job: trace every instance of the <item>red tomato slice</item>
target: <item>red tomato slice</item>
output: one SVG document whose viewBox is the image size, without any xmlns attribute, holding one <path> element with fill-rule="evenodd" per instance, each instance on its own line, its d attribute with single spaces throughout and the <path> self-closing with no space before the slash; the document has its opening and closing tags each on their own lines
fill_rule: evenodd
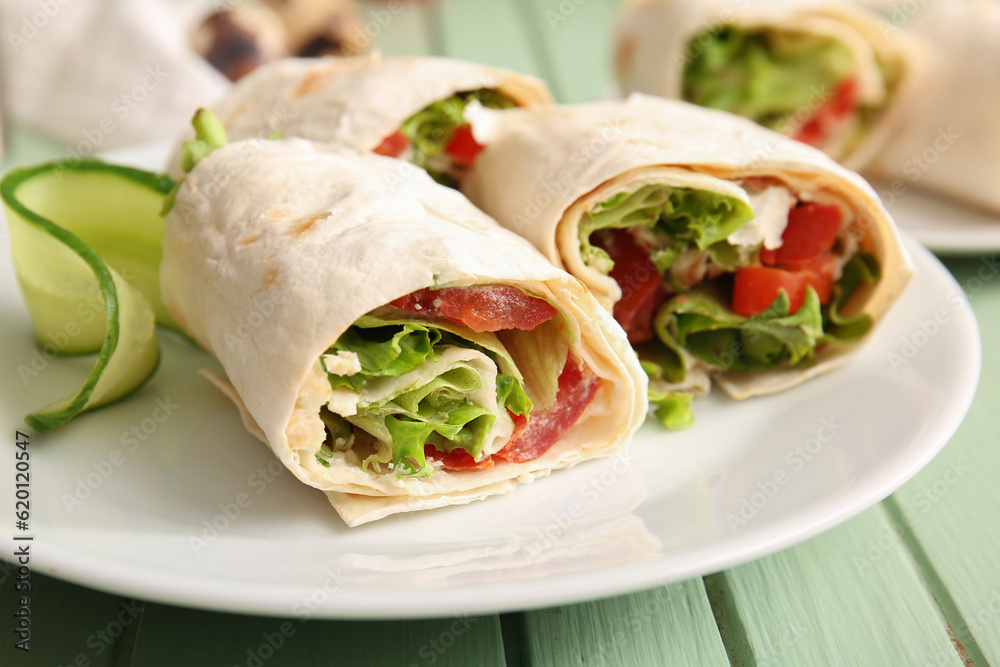
<svg viewBox="0 0 1000 667">
<path fill-rule="evenodd" d="M 424 449 L 425 457 L 429 459 L 433 459 L 441 461 L 445 470 L 468 470 L 492 468 L 494 465 L 491 455 L 487 457 L 482 461 L 477 462 L 465 449 L 457 448 L 450 453 L 440 451 L 430 444 L 425 444 Z"/>
<path fill-rule="evenodd" d="M 831 96 L 798 131 L 793 137 L 797 140 L 815 146 L 820 146 L 827 138 L 838 122 L 857 109 L 857 81 L 852 78 L 841 83 Z"/>
<path fill-rule="evenodd" d="M 813 286 L 817 293 L 821 304 L 829 304 L 835 282 L 834 277 L 838 261 L 835 253 L 829 251 L 813 260 L 801 269 L 800 273 L 804 276 L 808 284 Z"/>
<path fill-rule="evenodd" d="M 529 421 L 518 415 L 511 415 L 516 428 L 508 444 L 492 456 L 498 459 L 519 463 L 534 460 L 549 450 L 569 428 L 575 424 L 593 399 L 602 382 L 587 366 L 579 362 L 570 354 L 559 378 L 558 390 L 555 405 L 543 412 L 532 412 Z"/>
<path fill-rule="evenodd" d="M 624 229 L 611 229 L 603 242 L 596 243 L 607 252 L 615 263 L 610 275 L 622 289 L 622 298 L 615 304 L 613 313 L 615 318 L 627 333 L 629 341 L 634 344 L 650 340 L 654 337 L 652 318 L 656 309 L 667 297 L 666 291 L 662 289 L 662 277 L 650 258 L 650 252 L 640 245 L 633 234 Z"/>
<path fill-rule="evenodd" d="M 378 154 L 391 157 L 398 157 L 404 153 L 410 144 L 409 138 L 398 131 L 385 138 L 382 143 L 372 151 Z"/>
<path fill-rule="evenodd" d="M 790 211 L 787 226 L 782 235 L 782 246 L 774 250 L 761 250 L 761 263 L 768 266 L 780 266 L 787 268 L 796 263 L 805 264 L 831 250 L 836 242 L 843 216 L 841 209 L 835 205 L 822 205 L 814 203 L 801 203 Z"/>
<path fill-rule="evenodd" d="M 405 310 L 462 324 L 477 332 L 492 332 L 510 329 L 531 330 L 552 318 L 558 313 L 557 309 L 546 301 L 529 295 L 516 287 L 508 285 L 479 285 L 467 287 L 437 289 L 422 289 L 393 301 L 391 305 Z"/>
<path fill-rule="evenodd" d="M 445 149 L 446 153 L 451 156 L 452 160 L 457 163 L 464 166 L 471 167 L 475 162 L 478 154 L 485 148 L 475 140 L 470 125 L 463 125 L 456 130 L 451 140 Z"/>
<path fill-rule="evenodd" d="M 790 312 L 796 312 L 803 304 L 807 283 L 806 277 L 802 274 L 764 266 L 749 266 L 738 269 L 735 274 L 732 309 L 737 314 L 748 316 L 765 311 L 778 296 L 780 289 L 784 288 L 790 298 Z"/>
</svg>

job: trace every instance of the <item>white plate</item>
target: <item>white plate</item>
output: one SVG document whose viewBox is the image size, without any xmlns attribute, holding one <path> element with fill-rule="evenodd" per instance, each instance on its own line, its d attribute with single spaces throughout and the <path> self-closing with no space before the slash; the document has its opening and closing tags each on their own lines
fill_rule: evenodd
<svg viewBox="0 0 1000 667">
<path fill-rule="evenodd" d="M 978 379 L 981 351 L 977 324 L 960 288 L 933 256 L 909 239 L 920 273 L 874 336 L 845 367 L 785 394 L 738 403 L 716 393 L 695 403 L 699 422 L 687 432 L 669 433 L 648 422 L 624 455 L 563 470 L 504 496 L 465 506 L 395 517 L 353 529 L 346 528 L 321 493 L 297 482 L 261 444 L 244 432 L 233 406 L 195 372 L 219 366 L 208 355 L 167 334 L 162 336 L 163 360 L 155 377 L 133 397 L 52 432 L 31 435 L 32 567 L 74 582 L 143 599 L 227 611 L 325 618 L 398 618 L 480 613 L 550 606 L 623 593 L 724 569 L 797 543 L 850 518 L 890 494 L 930 461 L 955 431 L 971 403 Z M 38 358 L 9 258 L 0 263 L 0 400 L 4 431 L 10 439 L 25 414 L 62 394 L 89 371 L 90 360 Z M 0 467 L 0 489 L 13 489 L 13 457 Z M 16 369 L 34 361 L 40 373 L 23 381 Z M 4 544 L 11 545 L 12 517 L 3 525 Z"/>
<path fill-rule="evenodd" d="M 942 254 L 971 254 L 991 252 L 1000 252 L 1000 214 L 977 208 L 935 194 L 917 190 L 908 190 L 894 196 L 889 184 L 876 181 L 871 184 L 881 195 L 886 206 L 896 221 L 899 228 L 907 232 L 934 252 Z"/>
</svg>

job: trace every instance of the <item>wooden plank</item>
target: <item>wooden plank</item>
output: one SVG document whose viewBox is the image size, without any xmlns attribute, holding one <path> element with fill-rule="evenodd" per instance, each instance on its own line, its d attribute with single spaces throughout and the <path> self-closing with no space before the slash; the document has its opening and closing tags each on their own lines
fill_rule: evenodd
<svg viewBox="0 0 1000 667">
<path fill-rule="evenodd" d="M 955 650 L 932 598 L 923 586 L 911 555 L 896 533 L 886 510 L 880 504 L 841 526 L 793 548 L 727 571 L 712 585 L 730 599 L 723 601 L 740 619 L 749 653 L 736 648 L 733 664 L 763 667 L 770 665 L 929 665 L 944 667 L 962 667 L 963 663 Z"/>
<path fill-rule="evenodd" d="M 30 582 L 30 641 L 28 654 L 15 648 L 14 621 L 21 593 L 15 590 L 16 567 L 0 560 L 0 616 L 3 620 L 3 640 L 0 644 L 0 665 L 62 665 L 85 664 L 95 667 L 114 664 L 123 640 L 129 628 L 134 625 L 141 612 L 141 604 L 58 580 L 37 572 L 32 572 Z"/>
<path fill-rule="evenodd" d="M 488 2 L 470 2 L 466 0 L 439 0 L 428 5 L 431 12 L 432 33 L 438 33 L 442 54 L 509 69 L 518 72 L 540 76 L 544 75 L 537 53 L 529 40 L 516 5 L 517 0 L 492 0 Z"/>
<path fill-rule="evenodd" d="M 658 666 L 663 665 L 700 667 L 725 666 L 729 665 L 701 580 L 695 579 L 640 593 L 576 605 L 526 613 L 523 617 L 523 651 L 527 659 L 513 664 L 548 665 L 601 665 Z"/>
<path fill-rule="evenodd" d="M 146 667 L 189 665 L 229 665 L 273 667 L 330 664 L 341 666 L 434 665 L 439 667 L 477 665 L 501 667 L 505 665 L 499 618 L 495 616 L 470 617 L 407 621 L 329 621 L 245 616 L 184 609 L 151 603 L 146 610 L 135 646 L 134 663 Z"/>
<path fill-rule="evenodd" d="M 618 11 L 611 3 L 603 1 L 577 2 L 566 0 L 521 0 L 528 15 L 527 31 L 530 37 L 543 45 L 546 61 L 541 64 L 547 73 L 554 93 L 560 102 L 569 103 L 592 101 L 607 96 L 612 82 L 612 58 L 613 24 Z"/>
<path fill-rule="evenodd" d="M 424 55 L 435 53 L 431 40 L 428 10 L 425 3 L 396 0 L 385 2 L 370 0 L 361 0 L 360 4 L 365 14 L 365 32 L 372 40 L 372 48 L 380 51 L 385 56 Z"/>
<path fill-rule="evenodd" d="M 967 417 L 949 444 L 925 469 L 893 496 L 897 510 L 893 516 L 901 531 L 914 538 L 918 561 L 932 591 L 941 604 L 956 637 L 974 664 L 1000 664 L 1000 486 L 1000 430 L 997 419 L 1000 402 L 1000 349 L 997 345 L 996 331 L 1000 330 L 1000 279 L 996 256 L 991 253 L 981 258 L 953 259 L 946 262 L 970 300 L 979 323 L 984 346 L 982 371 L 978 392 Z"/>
</svg>

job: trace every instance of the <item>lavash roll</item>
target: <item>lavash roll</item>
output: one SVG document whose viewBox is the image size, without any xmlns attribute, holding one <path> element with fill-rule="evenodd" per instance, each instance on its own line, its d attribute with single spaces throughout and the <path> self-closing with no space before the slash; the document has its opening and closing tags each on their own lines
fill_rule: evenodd
<svg viewBox="0 0 1000 667">
<path fill-rule="evenodd" d="M 230 88 L 211 108 L 224 125 L 230 140 L 253 138 L 264 139 L 276 133 L 284 137 L 296 137 L 323 142 L 334 142 L 371 152 L 413 115 L 431 104 L 459 93 L 481 89 L 496 89 L 520 107 L 548 106 L 554 101 L 546 85 L 539 79 L 506 70 L 460 60 L 438 57 L 385 58 L 376 54 L 371 56 L 286 59 L 262 66 Z M 179 158 L 181 144 L 194 137 L 189 130 L 178 142 L 167 168 L 173 177 L 181 177 Z"/>
<path fill-rule="evenodd" d="M 229 144 L 201 159 L 184 182 L 166 222 L 161 278 L 164 302 L 188 333 L 221 362 L 247 425 L 301 481 L 324 491 L 349 526 L 397 513 L 463 503 L 511 490 L 514 486 L 593 457 L 606 455 L 622 447 L 645 418 L 646 378 L 631 353 L 623 332 L 579 281 L 551 265 L 530 244 L 495 223 L 455 191 L 439 186 L 415 166 L 375 155 L 359 155 L 351 149 L 293 139 L 281 141 L 246 141 Z M 427 477 L 383 476 L 336 458 L 327 469 L 313 459 L 325 436 L 319 410 L 330 395 L 330 383 L 319 359 L 358 318 L 418 289 L 495 283 L 513 285 L 547 300 L 560 311 L 571 352 L 603 380 L 594 399 L 574 426 L 541 457 L 525 463 L 497 462 L 493 468 L 464 472 L 437 470 Z"/>
<path fill-rule="evenodd" d="M 920 76 L 921 65 L 918 52 L 906 35 L 890 26 L 876 14 L 855 4 L 841 0 L 746 0 L 736 3 L 725 0 L 637 0 L 627 7 L 617 24 L 615 69 L 623 94 L 637 92 L 684 100 L 683 83 L 690 44 L 708 31 L 725 26 L 732 26 L 747 30 L 769 30 L 831 38 L 843 44 L 851 53 L 855 62 L 859 101 L 866 104 L 888 103 L 873 120 L 864 137 L 853 147 L 837 139 L 833 144 L 819 147 L 849 168 L 860 171 L 876 156 L 892 130 L 907 112 Z M 834 91 L 812 91 L 810 108 L 802 108 L 784 128 L 791 132 L 815 106 L 826 100 Z M 888 64 L 895 73 L 890 81 L 883 75 L 878 60 Z"/>
<path fill-rule="evenodd" d="M 621 192 L 634 191 L 646 183 L 713 192 L 749 202 L 749 196 L 735 181 L 751 178 L 777 178 L 804 199 L 821 203 L 837 203 L 849 212 L 849 232 L 858 238 L 859 249 L 872 254 L 881 266 L 881 281 L 856 293 L 845 312 L 850 315 L 867 314 L 877 326 L 912 277 L 913 266 L 889 214 L 865 179 L 842 167 L 820 151 L 767 130 L 743 118 L 673 100 L 635 94 L 626 100 L 492 114 L 488 121 L 475 129 L 486 146 L 464 187 L 469 199 L 505 226 L 532 242 L 552 263 L 580 278 L 609 311 L 623 294 L 614 280 L 584 263 L 578 231 L 582 217 L 595 206 Z M 785 390 L 843 363 L 857 344 L 842 344 L 819 350 L 811 366 L 778 368 L 764 372 L 711 371 L 720 385 L 736 399 Z M 696 390 L 703 386 L 701 375 L 710 371 L 697 363 L 688 369 Z M 672 388 L 690 392 L 691 385 Z"/>
<path fill-rule="evenodd" d="M 869 173 L 878 178 L 899 179 L 902 183 L 928 189 L 1000 213 L 1000 123 L 996 120 L 1000 102 L 1000 4 L 993 0 L 936 1 L 922 10 L 905 29 L 923 51 L 926 70 L 914 99 L 897 129 L 871 166 Z"/>
</svg>

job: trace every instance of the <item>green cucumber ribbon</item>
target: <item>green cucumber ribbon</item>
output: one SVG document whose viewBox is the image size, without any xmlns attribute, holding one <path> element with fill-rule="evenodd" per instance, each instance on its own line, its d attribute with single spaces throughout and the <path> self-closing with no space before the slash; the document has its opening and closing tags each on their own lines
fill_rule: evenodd
<svg viewBox="0 0 1000 667">
<path fill-rule="evenodd" d="M 93 160 L 69 159 L 11 171 L 0 184 L 0 195 L 6 210 L 15 269 L 38 342 L 63 354 L 98 353 L 97 362 L 78 391 L 27 416 L 25 421 L 40 432 L 60 426 L 82 412 L 119 400 L 137 389 L 152 375 L 158 364 L 159 350 L 154 333 L 155 322 L 180 330 L 160 301 L 158 273 L 164 221 L 159 211 L 175 184 L 169 177 Z"/>
<path fill-rule="evenodd" d="M 170 177 L 91 159 L 73 159 L 59 160 L 10 172 L 0 183 L 0 195 L 7 213 L 14 265 L 38 343 L 61 354 L 99 354 L 84 384 L 74 393 L 26 416 L 26 422 L 40 432 L 61 426 L 83 412 L 124 398 L 139 388 L 154 373 L 160 357 L 155 332 L 156 323 L 185 334 L 161 302 L 159 279 L 165 213 L 171 208 L 178 186 Z M 197 138 L 184 146 L 182 158 L 186 172 L 211 151 L 226 143 L 225 129 L 212 113 L 200 109 L 192 122 Z"/>
</svg>

